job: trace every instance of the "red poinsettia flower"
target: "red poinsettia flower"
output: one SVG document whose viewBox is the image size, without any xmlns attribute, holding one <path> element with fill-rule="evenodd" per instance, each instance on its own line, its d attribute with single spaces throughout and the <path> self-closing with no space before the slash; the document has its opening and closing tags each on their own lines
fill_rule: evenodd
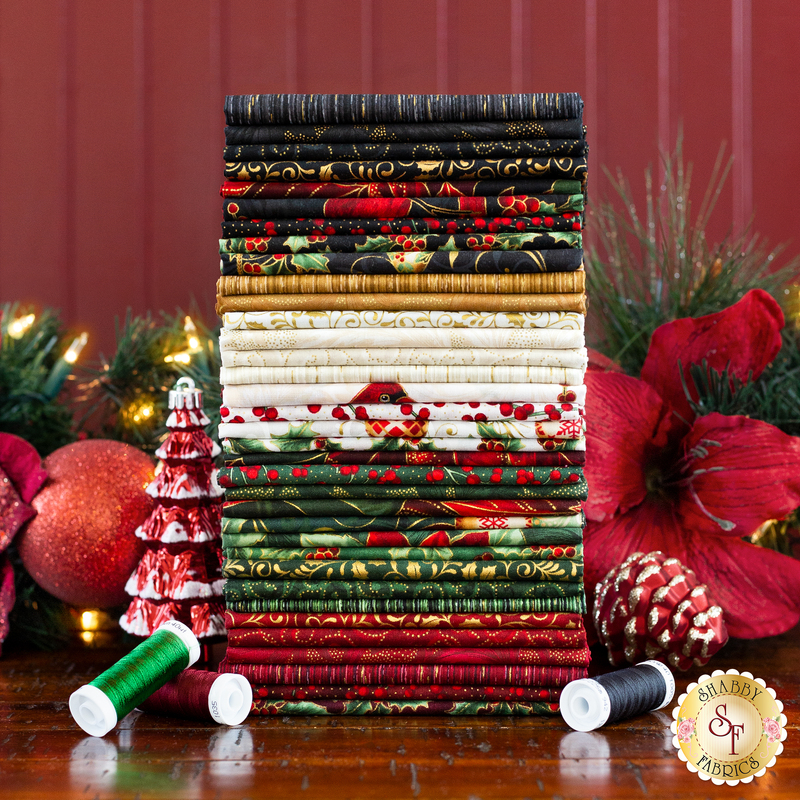
<svg viewBox="0 0 800 800">
<path fill-rule="evenodd" d="M 678 364 L 688 373 L 689 365 L 706 360 L 717 372 L 725 369 L 742 380 L 758 377 L 780 349 L 783 315 L 774 299 L 757 289 L 725 311 L 697 319 L 682 319 L 662 326 L 654 332 L 640 380 L 614 372 L 587 372 L 587 417 L 591 422 L 588 433 L 586 473 L 591 489 L 586 509 L 586 581 L 590 597 L 596 583 L 633 552 L 663 551 L 693 569 L 721 607 L 731 636 L 753 638 L 779 634 L 800 621 L 800 561 L 742 541 L 765 521 L 782 517 L 800 505 L 800 438 L 789 436 L 769 424 L 744 417 L 714 413 L 696 418 L 686 398 Z"/>
</svg>

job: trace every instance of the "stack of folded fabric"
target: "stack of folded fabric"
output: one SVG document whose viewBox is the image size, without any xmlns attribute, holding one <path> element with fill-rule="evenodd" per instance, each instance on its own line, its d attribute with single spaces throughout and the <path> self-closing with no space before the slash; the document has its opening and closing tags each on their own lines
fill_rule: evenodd
<svg viewBox="0 0 800 800">
<path fill-rule="evenodd" d="M 589 658 L 583 626 L 583 566 L 585 303 L 581 234 L 586 174 L 586 149 L 579 96 L 572 94 L 472 96 L 264 95 L 228 97 L 221 278 L 218 284 L 223 386 L 223 542 L 228 650 L 221 669 L 245 674 L 254 685 L 255 713 L 553 714 L 562 685 L 585 674 Z"/>
</svg>

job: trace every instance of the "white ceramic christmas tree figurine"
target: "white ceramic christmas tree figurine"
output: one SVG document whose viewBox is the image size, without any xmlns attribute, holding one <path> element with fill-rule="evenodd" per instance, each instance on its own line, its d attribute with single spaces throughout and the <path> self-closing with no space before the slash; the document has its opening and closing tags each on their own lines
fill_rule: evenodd
<svg viewBox="0 0 800 800">
<path fill-rule="evenodd" d="M 139 636 L 149 636 L 166 619 L 177 619 L 187 624 L 199 638 L 224 635 L 220 542 L 222 490 L 218 485 L 213 461 L 221 449 L 203 431 L 209 420 L 203 411 L 201 393 L 190 378 L 181 378 L 169 393 L 168 437 L 155 453 L 160 461 L 155 478 L 146 490 L 157 503 L 152 513 L 135 533 L 147 543 L 147 549 L 136 570 L 127 582 L 126 591 L 134 598 L 119 623 L 129 633 Z"/>
</svg>

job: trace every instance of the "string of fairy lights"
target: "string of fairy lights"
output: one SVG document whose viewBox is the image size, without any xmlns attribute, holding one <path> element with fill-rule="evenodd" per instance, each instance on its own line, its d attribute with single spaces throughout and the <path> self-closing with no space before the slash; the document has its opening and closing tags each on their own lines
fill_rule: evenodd
<svg viewBox="0 0 800 800">
<path fill-rule="evenodd" d="M 197 324 L 189 314 L 159 318 L 128 316 L 117 335 L 117 351 L 111 359 L 101 358 L 100 364 L 80 363 L 81 356 L 89 341 L 89 334 L 85 331 L 71 339 L 61 331 L 56 314 L 45 309 L 38 313 L 12 304 L 0 308 L 0 338 L 6 339 L 3 355 L 7 360 L 19 353 L 19 358 L 38 359 L 42 366 L 34 385 L 26 388 L 45 402 L 56 402 L 74 406 L 77 431 L 119 439 L 150 448 L 165 420 L 165 394 L 176 378 L 188 373 L 204 382 L 218 379 L 216 334 Z M 67 379 L 73 382 L 73 391 L 61 393 Z M 57 359 L 53 357 L 68 340 L 68 345 Z M 46 371 L 43 364 L 53 363 Z"/>
</svg>

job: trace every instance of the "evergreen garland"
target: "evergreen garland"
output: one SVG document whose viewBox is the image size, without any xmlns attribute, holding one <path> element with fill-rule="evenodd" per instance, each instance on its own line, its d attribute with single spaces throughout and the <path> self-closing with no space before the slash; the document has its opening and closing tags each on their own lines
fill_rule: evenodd
<svg viewBox="0 0 800 800">
<path fill-rule="evenodd" d="M 44 390 L 56 364 L 67 349 L 67 335 L 55 311 L 47 310 L 32 319 L 27 327 L 14 330 L 13 324 L 33 313 L 32 309 L 9 303 L 0 308 L 0 431 L 17 435 L 29 441 L 43 457 L 76 439 L 73 415 L 60 394 L 52 397 Z"/>
</svg>

